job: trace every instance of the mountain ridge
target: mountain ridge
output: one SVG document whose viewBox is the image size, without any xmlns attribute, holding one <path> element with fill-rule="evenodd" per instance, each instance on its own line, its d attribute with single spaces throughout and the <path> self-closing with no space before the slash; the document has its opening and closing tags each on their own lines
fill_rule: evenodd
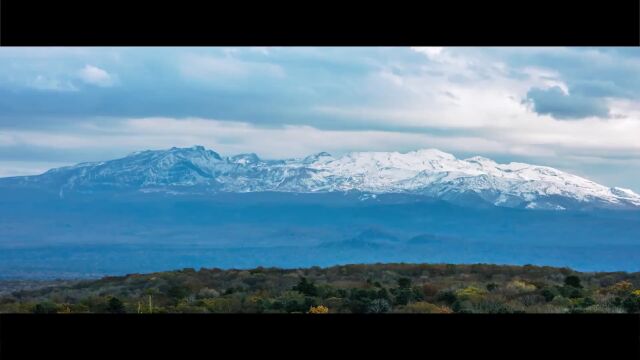
<svg viewBox="0 0 640 360">
<path fill-rule="evenodd" d="M 10 183 L 15 185 L 40 187 L 59 191 L 61 198 L 67 192 L 89 193 L 104 190 L 132 189 L 141 191 L 214 193 L 221 192 L 298 192 L 302 193 L 358 191 L 369 195 L 364 198 L 375 199 L 376 194 L 394 193 L 423 195 L 455 202 L 474 202 L 483 201 L 492 205 L 530 209 L 558 210 L 589 207 L 624 208 L 640 208 L 640 196 L 629 189 L 605 186 L 592 181 L 551 167 L 515 162 L 501 164 L 480 155 L 458 160 L 454 155 L 435 149 L 423 149 L 406 152 L 353 152 L 335 157 L 324 151 L 301 158 L 276 160 L 265 160 L 253 153 L 222 157 L 219 153 L 199 145 L 190 147 L 138 151 L 119 159 L 97 162 L 88 162 L 52 169 L 40 175 L 0 179 L 0 185 Z"/>
</svg>

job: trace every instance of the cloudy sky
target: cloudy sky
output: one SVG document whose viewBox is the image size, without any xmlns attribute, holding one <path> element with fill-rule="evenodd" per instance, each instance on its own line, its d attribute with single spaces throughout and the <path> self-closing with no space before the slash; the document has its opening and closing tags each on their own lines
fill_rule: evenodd
<svg viewBox="0 0 640 360">
<path fill-rule="evenodd" d="M 56 166 L 121 157 L 133 151 L 200 144 L 226 155 L 252 151 L 265 158 L 298 157 L 321 151 L 339 154 L 350 151 L 407 151 L 422 148 L 437 148 L 463 158 L 479 154 L 501 162 L 522 161 L 556 167 L 608 185 L 627 187 L 640 193 L 640 48 L 355 48 L 0 48 L 0 176 L 35 174 Z"/>
</svg>

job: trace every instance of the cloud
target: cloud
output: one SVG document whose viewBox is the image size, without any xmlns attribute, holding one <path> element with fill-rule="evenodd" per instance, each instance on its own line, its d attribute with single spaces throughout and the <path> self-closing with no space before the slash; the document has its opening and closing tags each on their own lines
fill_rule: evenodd
<svg viewBox="0 0 640 360">
<path fill-rule="evenodd" d="M 322 150 L 333 152 L 353 150 L 409 150 L 421 147 L 438 147 L 448 152 L 485 155 L 508 161 L 515 159 L 580 170 L 585 174 L 604 174 L 604 167 L 597 167 L 584 159 L 623 159 L 605 174 L 613 178 L 619 174 L 620 185 L 640 189 L 639 180 L 623 167 L 639 169 L 640 97 L 640 49 L 596 48 L 467 48 L 463 47 L 391 48 L 382 47 L 334 48 L 273 48 L 68 48 L 0 49 L 0 144 L 0 161 L 12 159 L 30 149 L 57 149 L 50 161 L 60 161 L 113 158 L 126 150 L 202 144 L 227 153 L 247 151 L 281 156 L 296 156 Z M 142 131 L 142 119 L 157 127 L 168 127 L 175 135 L 149 128 Z M 89 83 L 81 78 L 78 69 L 99 69 L 89 72 Z M 98 90 L 85 84 L 99 86 L 96 81 L 106 87 Z M 127 78 L 126 84 L 120 84 L 116 77 Z M 182 126 L 198 131 L 181 132 Z M 111 120 L 96 121 L 101 115 Z M 239 121 L 224 121 L 211 119 L 234 119 Z"/>
<path fill-rule="evenodd" d="M 19 176 L 41 174 L 52 168 L 68 165 L 67 163 L 57 162 L 26 161 L 0 161 L 0 177 Z"/>
<path fill-rule="evenodd" d="M 533 105 L 533 109 L 536 113 L 544 115 L 550 115 L 558 119 L 578 119 L 590 117 L 608 118 L 609 114 L 609 110 L 604 99 L 570 94 L 566 93 L 558 85 L 547 89 L 533 88 L 527 92 L 527 100 L 531 101 Z"/>
<path fill-rule="evenodd" d="M 245 152 L 254 152 L 269 158 L 279 158 L 300 157 L 321 151 L 340 153 L 352 151 L 407 151 L 422 148 L 436 147 L 447 150 L 468 151 L 483 149 L 487 152 L 501 152 L 507 150 L 498 142 L 471 136 L 438 136 L 422 133 L 362 130 L 323 130 L 311 126 L 289 125 L 274 127 L 261 127 L 245 122 L 192 118 L 178 119 L 170 118 L 113 119 L 108 125 L 103 122 L 88 122 L 63 131 L 53 132 L 46 132 L 35 130 L 7 130 L 0 133 L 0 148 L 27 146 L 55 149 L 73 149 L 85 151 L 89 153 L 105 149 L 118 148 L 123 154 L 143 149 L 154 149 L 201 144 L 226 154 L 233 154 Z"/>
<path fill-rule="evenodd" d="M 621 98 L 625 98 L 634 97 L 630 89 L 626 89 L 615 82 L 611 80 L 594 79 L 583 79 L 581 80 L 573 81 L 572 86 L 572 93 L 582 95 L 587 97 L 602 98 L 614 97 Z"/>
<path fill-rule="evenodd" d="M 626 119 L 616 119 L 613 127 L 606 121 L 594 119 L 577 122 L 566 122 L 544 119 L 542 125 L 532 122 L 520 129 L 509 128 L 477 129 L 465 133 L 453 132 L 366 130 L 328 130 L 305 125 L 288 125 L 265 127 L 244 122 L 194 118 L 135 118 L 131 119 L 112 119 L 108 121 L 89 121 L 55 132 L 47 132 L 34 129 L 8 129 L 0 132 L 0 147 L 12 147 L 29 146 L 59 149 L 100 149 L 117 148 L 127 152 L 141 149 L 202 144 L 226 153 L 253 152 L 273 157 L 303 156 L 320 151 L 338 152 L 379 150 L 383 151 L 410 150 L 433 147 L 456 153 L 491 154 L 505 154 L 544 157 L 553 157 L 559 154 L 571 154 L 583 156 L 640 157 L 640 147 L 636 136 L 640 131 L 640 122 Z"/>
<path fill-rule="evenodd" d="M 114 80 L 112 76 L 105 70 L 95 66 L 91 65 L 85 65 L 79 72 L 79 76 L 82 81 L 88 84 L 103 87 L 108 87 L 114 85 Z"/>
<path fill-rule="evenodd" d="M 411 50 L 426 55 L 428 58 L 433 59 L 437 58 L 442 52 L 445 49 L 442 47 L 411 47 Z"/>
<path fill-rule="evenodd" d="M 245 79 L 251 77 L 267 77 L 280 78 L 285 75 L 285 71 L 281 66 L 267 62 L 251 61 L 239 59 L 227 52 L 227 56 L 219 56 L 190 54 L 183 56 L 180 65 L 180 70 L 183 75 L 188 78 L 200 81 L 214 81 L 233 79 Z"/>
<path fill-rule="evenodd" d="M 34 149 L 49 154 L 61 154 L 46 159 L 51 162 L 62 163 L 73 153 L 74 162 L 106 160 L 123 156 L 131 152 L 146 149 L 162 149 L 174 146 L 187 147 L 198 144 L 215 150 L 224 155 L 253 152 L 264 158 L 280 158 L 301 157 L 321 151 L 339 154 L 351 151 L 408 151 L 423 148 L 436 148 L 453 153 L 460 157 L 483 155 L 503 161 L 522 161 L 552 166 L 597 180 L 606 180 L 608 185 L 624 186 L 638 189 L 633 177 L 619 179 L 611 169 L 624 168 L 624 174 L 640 174 L 640 143 L 636 140 L 640 130 L 640 122 L 627 118 L 604 120 L 591 118 L 581 121 L 558 121 L 546 116 L 519 126 L 471 129 L 464 131 L 444 131 L 339 130 L 323 129 L 306 125 L 258 126 L 249 122 L 195 118 L 146 117 L 117 119 L 85 120 L 54 131 L 43 131 L 39 129 L 0 129 L 0 155 L 4 155 L 4 161 L 19 161 L 24 149 Z M 29 167 L 42 169 L 28 164 L 34 157 L 29 157 L 24 164 L 16 163 L 2 170 L 5 175 L 24 174 Z M 598 159 L 598 164 L 609 162 L 610 166 L 594 165 L 594 159 Z M 6 158 L 6 154 L 15 154 L 13 159 Z"/>
<path fill-rule="evenodd" d="M 35 89 L 49 91 L 60 91 L 64 92 L 69 91 L 77 91 L 78 89 L 71 81 L 58 79 L 41 75 L 37 75 L 33 80 L 29 82 L 29 86 Z"/>
</svg>

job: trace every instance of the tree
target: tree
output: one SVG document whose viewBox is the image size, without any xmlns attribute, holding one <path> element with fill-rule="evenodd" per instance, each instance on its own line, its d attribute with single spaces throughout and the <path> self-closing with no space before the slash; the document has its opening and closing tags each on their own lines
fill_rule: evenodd
<svg viewBox="0 0 640 360">
<path fill-rule="evenodd" d="M 368 312 L 371 313 L 385 313 L 390 311 L 391 310 L 391 306 L 387 300 L 385 299 L 379 298 L 381 299 L 376 299 L 370 302 L 369 306 L 368 307 Z"/>
<path fill-rule="evenodd" d="M 348 301 L 348 307 L 352 313 L 364 313 L 368 312 L 371 301 L 378 298 L 382 298 L 386 293 L 383 292 L 383 289 L 376 289 L 356 288 L 350 290 Z"/>
<path fill-rule="evenodd" d="M 411 280 L 408 278 L 405 277 L 398 279 L 398 287 L 402 289 L 410 288 L 411 286 Z"/>
<path fill-rule="evenodd" d="M 445 302 L 446 304 L 451 305 L 457 301 L 457 296 L 455 292 L 451 290 L 446 290 L 442 291 L 438 294 L 437 299 L 439 301 Z"/>
<path fill-rule="evenodd" d="M 556 295 L 558 295 L 557 291 L 553 291 L 555 290 L 548 288 L 546 288 L 541 291 L 541 295 L 543 296 L 546 302 L 550 302 Z"/>
<path fill-rule="evenodd" d="M 490 283 L 486 285 L 486 289 L 491 292 L 492 291 L 493 291 L 499 287 L 499 285 L 494 283 Z"/>
<path fill-rule="evenodd" d="M 623 300 L 622 303 L 622 307 L 629 313 L 636 313 L 640 312 L 640 296 L 632 295 Z"/>
<path fill-rule="evenodd" d="M 308 311 L 311 306 L 318 305 L 313 301 L 309 301 L 314 298 L 307 297 L 303 294 L 298 291 L 293 290 L 289 290 L 282 293 L 269 304 L 268 305 L 268 310 L 282 311 L 290 313 L 304 313 Z"/>
<path fill-rule="evenodd" d="M 424 297 L 432 297 L 438 294 L 439 288 L 432 284 L 427 283 L 422 285 L 422 292 Z"/>
<path fill-rule="evenodd" d="M 584 297 L 586 298 L 582 298 L 576 299 L 574 303 L 576 307 L 582 308 L 586 308 L 588 307 L 596 304 L 595 300 L 594 300 L 590 297 Z"/>
<path fill-rule="evenodd" d="M 189 294 L 189 289 L 184 286 L 178 285 L 173 285 L 168 289 L 167 294 L 169 297 L 175 300 L 179 300 L 188 296 Z"/>
<path fill-rule="evenodd" d="M 565 285 L 570 286 L 576 288 L 582 288 L 581 281 L 579 277 L 574 275 L 570 275 L 566 277 L 564 281 Z"/>
<path fill-rule="evenodd" d="M 33 313 L 40 314 L 48 314 L 57 313 L 57 309 L 55 304 L 51 302 L 43 302 L 35 305 L 33 309 Z"/>
<path fill-rule="evenodd" d="M 121 300 L 115 297 L 111 297 L 107 303 L 106 312 L 111 313 L 124 313 L 126 312 L 125 307 Z"/>
<path fill-rule="evenodd" d="M 467 300 L 457 300 L 452 304 L 451 308 L 454 312 L 459 313 L 472 313 L 473 305 Z"/>
<path fill-rule="evenodd" d="M 292 290 L 297 291 L 305 295 L 310 296 L 317 296 L 318 291 L 316 285 L 308 281 L 306 277 L 302 277 L 299 281 L 297 285 L 292 288 Z"/>
</svg>

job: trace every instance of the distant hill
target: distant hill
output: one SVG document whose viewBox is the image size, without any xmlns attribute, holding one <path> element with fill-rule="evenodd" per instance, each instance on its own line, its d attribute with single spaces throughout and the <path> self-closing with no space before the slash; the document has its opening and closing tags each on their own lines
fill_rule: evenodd
<svg viewBox="0 0 640 360">
<path fill-rule="evenodd" d="M 536 211 L 503 207 L 469 207 L 415 195 L 381 194 L 373 201 L 359 201 L 361 193 L 223 193 L 206 196 L 129 192 L 58 197 L 35 192 L 15 190 L 0 196 L 0 278 L 41 279 L 91 277 L 166 270 L 185 267 L 247 268 L 269 266 L 289 268 L 375 262 L 420 262 L 523 264 L 567 266 L 583 271 L 640 271 L 640 211 L 593 210 L 587 211 Z"/>
</svg>

